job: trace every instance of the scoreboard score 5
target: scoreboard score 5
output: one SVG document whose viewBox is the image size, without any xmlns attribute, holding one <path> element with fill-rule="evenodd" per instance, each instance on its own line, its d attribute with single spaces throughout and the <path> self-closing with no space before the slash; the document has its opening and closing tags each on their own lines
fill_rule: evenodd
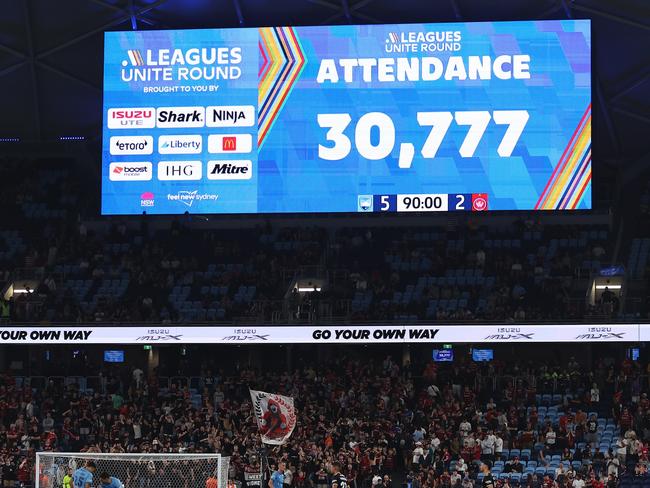
<svg viewBox="0 0 650 488">
<path fill-rule="evenodd" d="M 488 211 L 488 195 L 484 193 L 476 193 L 474 194 L 420 194 L 364 195 L 358 196 L 358 212 L 433 212 L 462 211 Z"/>
</svg>

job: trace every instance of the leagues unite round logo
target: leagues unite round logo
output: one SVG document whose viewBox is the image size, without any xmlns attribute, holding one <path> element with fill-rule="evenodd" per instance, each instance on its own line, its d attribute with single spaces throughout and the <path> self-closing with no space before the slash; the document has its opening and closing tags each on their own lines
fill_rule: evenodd
<svg viewBox="0 0 650 488">
<path fill-rule="evenodd" d="M 171 49 L 130 49 L 126 51 L 127 58 L 123 60 L 120 74 L 122 82 L 192 81 L 233 80 L 241 77 L 242 47 L 212 47 L 210 48 Z"/>
<path fill-rule="evenodd" d="M 414 32 L 389 32 L 385 40 L 384 49 L 386 53 L 424 53 L 447 52 L 455 52 L 460 51 L 462 36 L 460 31 L 440 31 Z"/>
</svg>

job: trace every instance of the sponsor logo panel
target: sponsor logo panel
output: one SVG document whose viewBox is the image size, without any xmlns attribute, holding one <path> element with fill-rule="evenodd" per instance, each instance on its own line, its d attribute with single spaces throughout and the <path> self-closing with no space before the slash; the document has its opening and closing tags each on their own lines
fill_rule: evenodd
<svg viewBox="0 0 650 488">
<path fill-rule="evenodd" d="M 248 160 L 215 160 L 211 161 L 208 161 L 207 178 L 210 180 L 247 180 L 252 178 L 252 161 Z"/>
<path fill-rule="evenodd" d="M 192 207 L 193 203 L 196 201 L 215 201 L 218 199 L 218 195 L 214 194 L 203 193 L 199 193 L 198 190 L 181 190 L 174 194 L 168 194 L 167 197 L 168 201 L 175 201 L 180 203 L 188 207 Z"/>
<path fill-rule="evenodd" d="M 161 154 L 198 154 L 202 152 L 203 148 L 202 139 L 202 135 L 161 135 L 158 139 L 158 152 Z"/>
<path fill-rule="evenodd" d="M 634 339 L 628 339 L 626 335 L 627 331 L 610 327 L 603 326 L 601 327 L 588 327 L 575 337 L 576 340 L 581 341 L 587 340 L 594 341 L 614 341 L 636 340 Z"/>
<path fill-rule="evenodd" d="M 208 136 L 208 152 L 213 154 L 240 153 L 250 153 L 252 150 L 252 138 L 251 134 L 214 134 Z"/>
<path fill-rule="evenodd" d="M 148 155 L 153 153 L 153 137 L 149 136 L 114 136 L 110 138 L 110 155 Z"/>
<path fill-rule="evenodd" d="M 107 127 L 110 129 L 138 129 L 151 128 L 155 127 L 155 118 L 156 110 L 153 108 L 150 107 L 146 108 L 112 108 L 108 110 L 107 117 Z"/>
<path fill-rule="evenodd" d="M 172 180 L 189 181 L 200 180 L 202 177 L 202 161 L 161 161 L 158 165 L 158 180 L 167 181 Z"/>
<path fill-rule="evenodd" d="M 145 334 L 140 336 L 135 339 L 138 342 L 167 342 L 182 341 L 183 334 L 180 334 L 174 330 L 168 329 L 146 329 Z"/>
<path fill-rule="evenodd" d="M 252 127 L 255 123 L 255 106 L 208 106 L 206 109 L 206 127 Z"/>
<path fill-rule="evenodd" d="M 204 107 L 192 106 L 194 107 L 161 107 L 157 109 L 156 116 L 156 126 L 159 128 L 192 128 L 203 127 L 205 124 L 205 111 Z"/>
<path fill-rule="evenodd" d="M 141 207 L 153 207 L 155 203 L 154 198 L 154 194 L 151 192 L 143 192 L 140 196 L 140 203 Z"/>
<path fill-rule="evenodd" d="M 114 162 L 109 165 L 109 179 L 112 181 L 148 181 L 152 179 L 152 162 Z"/>
</svg>

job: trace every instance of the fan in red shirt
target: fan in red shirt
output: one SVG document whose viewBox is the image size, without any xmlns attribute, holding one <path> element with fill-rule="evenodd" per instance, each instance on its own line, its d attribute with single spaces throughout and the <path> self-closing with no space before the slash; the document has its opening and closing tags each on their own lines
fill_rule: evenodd
<svg viewBox="0 0 650 488">
<path fill-rule="evenodd" d="M 628 430 L 631 426 L 632 421 L 632 417 L 627 407 L 625 408 L 624 408 L 621 414 L 620 419 L 621 430 Z"/>
<path fill-rule="evenodd" d="M 45 432 L 42 436 L 42 441 L 44 446 L 46 450 L 52 449 L 55 445 L 57 440 L 57 436 L 56 433 L 52 431 L 47 431 L 49 432 Z"/>
<path fill-rule="evenodd" d="M 596 478 L 594 473 L 592 473 L 590 479 L 589 483 L 591 487 L 592 488 L 604 488 L 604 484 L 600 479 Z"/>
</svg>

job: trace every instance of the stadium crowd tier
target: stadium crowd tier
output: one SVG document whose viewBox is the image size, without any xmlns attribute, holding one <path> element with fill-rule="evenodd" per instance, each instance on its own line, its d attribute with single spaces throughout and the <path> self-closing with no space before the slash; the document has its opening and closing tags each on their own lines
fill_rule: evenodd
<svg viewBox="0 0 650 488">
<path fill-rule="evenodd" d="M 609 235 L 605 228 L 586 227 L 568 235 L 566 227 L 544 229 L 540 223 L 523 223 L 498 231 L 481 227 L 466 234 L 433 227 L 416 229 L 371 228 L 330 234 L 319 228 L 263 228 L 247 230 L 196 230 L 177 221 L 165 230 L 132 229 L 122 224 L 90 230 L 83 223 L 49 236 L 40 250 L 21 243 L 27 255 L 10 259 L 16 268 L 4 270 L 7 280 L 20 284 L 20 273 L 34 272 L 39 278 L 35 289 L 10 299 L 3 308 L 4 317 L 13 321 L 89 322 L 191 322 L 231 320 L 241 316 L 269 321 L 299 318 L 316 321 L 334 315 L 347 320 L 415 321 L 419 320 L 440 321 L 580 319 L 587 315 L 584 299 L 587 275 L 607 263 Z M 315 267 L 324 261 L 339 272 L 316 293 L 285 298 L 300 267 Z M 618 300 L 607 316 L 618 318 Z"/>
<path fill-rule="evenodd" d="M 632 240 L 628 258 L 615 257 L 615 235 L 609 223 L 582 223 L 581 219 L 558 224 L 549 216 L 518 215 L 496 221 L 470 216 L 414 226 L 343 227 L 330 225 L 288 226 L 270 222 L 253 226 L 211 224 L 189 215 L 168 220 L 148 217 L 100 222 L 92 219 L 91 200 L 80 188 L 69 167 L 48 162 L 12 162 L 23 163 L 32 172 L 16 171 L 10 161 L 1 168 L 10 185 L 1 197 L 7 215 L 0 233 L 0 320 L 15 322 L 130 322 L 179 323 L 248 320 L 281 323 L 301 321 L 441 321 L 445 322 L 571 320 L 635 320 L 647 318 L 647 259 L 650 249 L 640 239 Z M 626 302 L 617 292 L 605 303 L 600 297 L 590 302 L 584 299 L 592 277 L 614 262 L 629 261 L 630 283 L 635 282 L 634 306 L 625 311 Z M 315 293 L 291 293 L 301 282 L 308 291 L 312 282 L 322 284 Z M 37 178 L 27 180 L 26 174 L 35 174 Z"/>
<path fill-rule="evenodd" d="M 321 361 L 309 360 L 293 369 L 270 365 L 259 369 L 217 360 L 207 348 L 193 351 L 179 362 L 166 361 L 148 374 L 136 362 L 98 367 L 77 357 L 73 372 L 87 376 L 49 378 L 3 374 L 0 387 L 0 447 L 3 457 L 2 484 L 9 488 L 33 484 L 35 451 L 146 453 L 220 453 L 230 457 L 229 479 L 245 485 L 245 474 L 259 470 L 260 459 L 271 463 L 286 462 L 288 486 L 323 488 L 327 482 L 326 464 L 338 459 L 351 486 L 470 487 L 482 481 L 481 463 L 489 464 L 499 486 L 524 486 L 532 488 L 599 488 L 604 485 L 631 488 L 647 486 L 648 446 L 650 439 L 650 402 L 648 398 L 648 371 L 642 363 L 601 358 L 593 367 L 571 357 L 562 361 L 496 361 L 484 365 L 460 356 L 454 363 L 437 363 L 417 358 L 398 363 L 391 355 L 379 360 L 373 349 L 352 352 L 340 347 Z M 286 445 L 263 450 L 251 406 L 249 387 L 295 397 L 298 418 L 297 427 Z M 275 348 L 272 355 L 282 355 L 282 348 Z"/>
</svg>

